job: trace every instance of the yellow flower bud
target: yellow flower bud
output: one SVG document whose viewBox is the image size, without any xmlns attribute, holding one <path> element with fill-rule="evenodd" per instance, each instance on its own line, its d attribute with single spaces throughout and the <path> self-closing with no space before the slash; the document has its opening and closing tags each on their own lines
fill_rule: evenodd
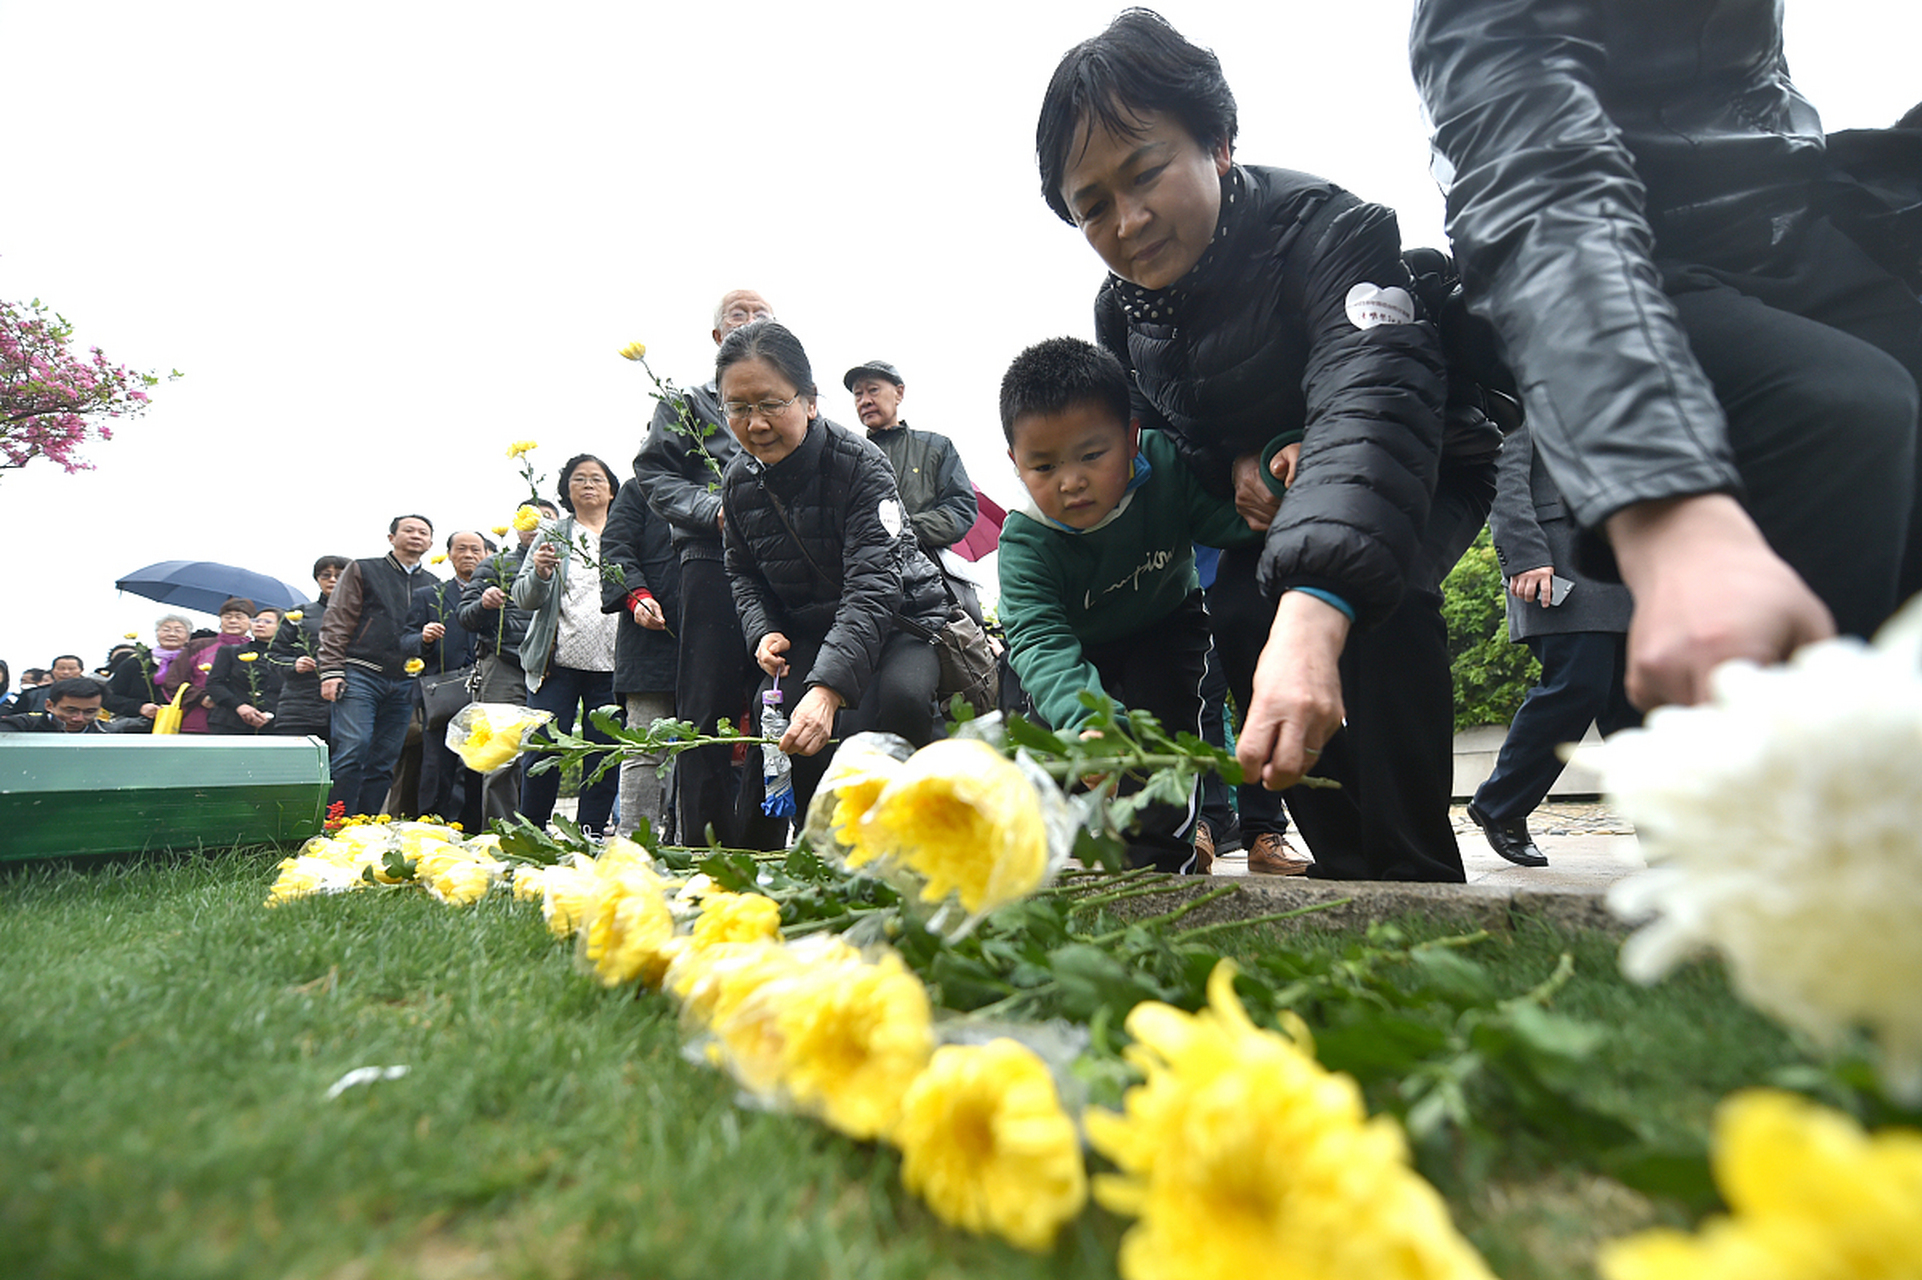
<svg viewBox="0 0 1922 1280">
<path fill-rule="evenodd" d="M 298 624 L 304 617 L 304 611 L 300 610 L 294 610 L 285 615 L 286 621 L 292 622 Z"/>
<path fill-rule="evenodd" d="M 424 668 L 424 661 L 419 658 L 409 658 L 404 664 L 403 670 L 407 676 L 417 676 Z"/>
<path fill-rule="evenodd" d="M 445 563 L 447 558 L 445 554 L 437 554 L 430 558 L 430 564 L 435 565 L 439 565 Z"/>
<path fill-rule="evenodd" d="M 123 634 L 125 639 L 132 640 L 137 640 L 137 632 L 128 632 Z"/>
<path fill-rule="evenodd" d="M 251 663 L 257 661 L 259 655 L 255 652 L 242 652 L 237 655 L 237 661 L 245 663 Z"/>
<path fill-rule="evenodd" d="M 620 350 L 620 354 L 625 358 L 631 361 L 640 361 L 645 357 L 646 347 L 643 343 L 635 342 L 627 345 Z"/>
</svg>

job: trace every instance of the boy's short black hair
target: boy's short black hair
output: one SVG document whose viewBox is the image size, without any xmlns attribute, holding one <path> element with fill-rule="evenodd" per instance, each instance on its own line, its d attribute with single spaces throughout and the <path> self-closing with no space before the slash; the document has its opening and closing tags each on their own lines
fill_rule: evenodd
<svg viewBox="0 0 1922 1280">
<path fill-rule="evenodd" d="M 1105 31 L 1070 50 L 1059 63 L 1045 93 L 1035 136 L 1043 197 L 1059 218 L 1073 225 L 1073 217 L 1061 190 L 1071 160 L 1070 151 L 1082 122 L 1091 119 L 1119 137 L 1138 136 L 1138 117 L 1149 112 L 1166 113 L 1180 122 L 1207 153 L 1226 142 L 1231 150 L 1238 130 L 1236 102 L 1213 52 L 1188 42 L 1160 14 L 1142 7 L 1123 11 Z"/>
<path fill-rule="evenodd" d="M 1013 449 L 1015 421 L 1028 414 L 1053 415 L 1079 404 L 1094 403 L 1110 411 L 1125 430 L 1132 418 L 1128 376 L 1118 360 L 1109 352 L 1079 338 L 1060 337 L 1043 340 L 1020 353 L 1010 365 L 1001 383 L 1000 410 L 1004 434 Z"/>
</svg>

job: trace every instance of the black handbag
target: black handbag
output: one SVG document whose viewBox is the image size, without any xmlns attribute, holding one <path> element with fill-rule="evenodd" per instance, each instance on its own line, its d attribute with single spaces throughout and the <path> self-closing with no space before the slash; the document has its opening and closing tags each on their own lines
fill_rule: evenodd
<svg viewBox="0 0 1922 1280">
<path fill-rule="evenodd" d="M 463 667 L 458 669 L 421 675 L 418 679 L 424 707 L 424 725 L 430 734 L 442 730 L 460 710 L 472 701 L 470 680 L 476 669 L 472 667 Z"/>
</svg>

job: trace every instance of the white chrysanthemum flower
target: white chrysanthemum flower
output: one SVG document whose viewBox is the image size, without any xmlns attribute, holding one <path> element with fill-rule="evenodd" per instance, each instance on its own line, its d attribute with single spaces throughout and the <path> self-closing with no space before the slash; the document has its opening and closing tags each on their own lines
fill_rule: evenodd
<svg viewBox="0 0 1922 1280">
<path fill-rule="evenodd" d="M 1654 918 L 1624 944 L 1621 967 L 1636 981 L 1653 982 L 1690 954 L 1711 949 L 1725 958 L 1740 995 L 1766 1013 L 1827 1041 L 1853 1026 L 1866 1027 L 1879 1041 L 1885 1083 L 1899 1097 L 1922 1101 L 1922 848 L 1922 602 L 1920 598 L 1883 631 L 1874 647 L 1841 639 L 1806 647 L 1783 667 L 1727 663 L 1714 674 L 1709 704 L 1655 711 L 1643 730 L 1624 732 L 1577 757 L 1600 772 L 1617 809 L 1635 825 L 1651 870 L 1618 883 L 1608 896 L 1612 909 L 1628 919 Z"/>
</svg>

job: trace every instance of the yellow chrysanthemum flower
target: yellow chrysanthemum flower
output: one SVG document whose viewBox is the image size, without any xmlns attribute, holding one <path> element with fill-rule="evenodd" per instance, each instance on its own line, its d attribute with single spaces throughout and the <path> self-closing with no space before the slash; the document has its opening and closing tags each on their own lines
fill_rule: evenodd
<svg viewBox="0 0 1922 1280">
<path fill-rule="evenodd" d="M 597 884 L 590 899 L 583 904 L 581 924 L 582 959 L 598 981 L 609 988 L 638 980 L 648 986 L 657 986 L 677 950 L 674 924 L 659 877 L 637 868 L 629 867 L 597 876 Z"/>
<path fill-rule="evenodd" d="M 403 665 L 404 673 L 409 676 L 417 675 L 424 669 L 425 663 L 421 658 L 408 658 Z"/>
<path fill-rule="evenodd" d="M 515 512 L 511 520 L 512 528 L 518 532 L 530 532 L 538 528 L 543 516 L 540 509 L 530 504 L 522 504 Z"/>
<path fill-rule="evenodd" d="M 1122 1171 L 1095 1181 L 1094 1194 L 1104 1206 L 1139 1219 L 1123 1239 L 1117 1262 L 1124 1280 L 1235 1279 L 1272 1271 L 1275 1258 L 1288 1257 L 1291 1274 L 1381 1280 L 1492 1280 L 1483 1260 L 1455 1230 L 1440 1195 L 1409 1166 L 1405 1139 L 1391 1118 L 1368 1119 L 1355 1082 L 1319 1066 L 1297 1019 L 1290 1028 L 1302 1043 L 1254 1027 L 1232 992 L 1233 965 L 1223 960 L 1209 978 L 1209 1009 L 1194 1015 L 1152 1001 L 1137 1005 L 1125 1024 L 1136 1042 L 1125 1052 L 1146 1078 L 1124 1098 L 1125 1114 L 1091 1110 L 1083 1119 L 1090 1142 Z"/>
<path fill-rule="evenodd" d="M 646 353 L 646 345 L 639 342 L 632 342 L 621 348 L 619 354 L 630 361 L 639 361 L 643 359 Z"/>
<path fill-rule="evenodd" d="M 490 861 L 479 861 L 462 858 L 448 861 L 432 874 L 420 876 L 432 898 L 450 905 L 469 905 L 486 895 L 492 885 L 497 867 Z"/>
<path fill-rule="evenodd" d="M 995 1234 L 1026 1250 L 1041 1252 L 1050 1248 L 1060 1227 L 1078 1215 L 1088 1198 L 1084 1161 L 1074 1123 L 1062 1109 L 1049 1069 L 1032 1051 L 1010 1039 L 998 1039 L 981 1046 L 952 1045 L 939 1048 L 905 1094 L 893 1141 L 902 1150 L 902 1183 L 945 1222 L 978 1234 Z"/>
<path fill-rule="evenodd" d="M 298 624 L 304 619 L 304 611 L 296 609 L 287 613 L 285 616 L 286 621 Z"/>
<path fill-rule="evenodd" d="M 138 637 L 136 632 L 128 632 L 124 634 L 124 638 L 128 640 L 137 640 Z"/>
<path fill-rule="evenodd" d="M 341 858 L 304 854 L 285 859 L 278 865 L 279 875 L 271 888 L 265 905 L 272 907 L 306 896 L 352 891 L 363 886 L 359 866 Z"/>
<path fill-rule="evenodd" d="M 491 532 L 497 537 L 503 537 L 509 533 L 511 526 L 506 524 L 491 527 Z"/>
<path fill-rule="evenodd" d="M 862 750 L 856 741 L 837 750 L 814 794 L 806 817 L 805 832 L 817 848 L 854 848 L 860 834 L 860 821 L 871 809 L 885 788 L 900 772 L 903 762 L 882 750 Z M 877 857 L 878 850 L 857 851 L 849 863 L 858 866 Z"/>
<path fill-rule="evenodd" d="M 473 703 L 457 713 L 453 722 L 463 733 L 455 749 L 466 767 L 478 773 L 491 773 L 512 763 L 523 751 L 527 735 L 540 724 L 551 718 L 549 714 L 510 704 Z"/>
<path fill-rule="evenodd" d="M 520 440 L 512 443 L 507 452 L 506 456 L 510 458 L 519 458 L 538 447 L 537 442 L 530 440 Z"/>
<path fill-rule="evenodd" d="M 541 902 L 543 919 L 549 930 L 557 939 L 569 938 L 581 928 L 590 904 L 594 902 L 600 887 L 600 873 L 592 866 L 559 866 L 546 869 L 537 898 Z"/>
<path fill-rule="evenodd" d="M 236 660 L 245 663 L 251 663 L 257 661 L 259 656 L 257 652 L 248 651 L 236 654 Z"/>
<path fill-rule="evenodd" d="M 741 943 L 779 940 L 781 907 L 773 899 L 757 894 L 718 892 L 706 895 L 692 931 L 690 946 L 697 950 L 725 943 Z"/>
<path fill-rule="evenodd" d="M 886 954 L 876 963 L 816 967 L 764 984 L 729 1017 L 714 1024 L 738 1079 L 750 1089 L 779 1096 L 853 1138 L 870 1139 L 888 1136 L 898 1118 L 902 1096 L 932 1052 L 931 1011 L 926 989 L 895 955 Z"/>
<path fill-rule="evenodd" d="M 859 953 L 836 935 L 818 934 L 784 945 L 771 942 L 732 942 L 687 948 L 672 962 L 662 987 L 681 1003 L 682 1023 L 691 1031 L 702 1031 L 731 1017 L 747 999 L 767 983 L 808 969 L 862 964 Z"/>
<path fill-rule="evenodd" d="M 920 749 L 902 766 L 859 821 L 850 866 L 879 857 L 891 859 L 925 880 L 920 897 L 936 903 L 954 892 L 967 912 L 978 913 L 1025 896 L 1043 883 L 1048 863 L 1048 839 L 1038 794 L 1019 768 L 987 743 L 971 739 L 946 739 Z"/>
<path fill-rule="evenodd" d="M 1603 1247 L 1597 1265 L 1606 1280 L 1905 1280 L 1922 1275 L 1922 1131 L 1896 1129 L 1868 1136 L 1851 1118 L 1792 1094 L 1760 1089 L 1736 1093 L 1722 1103 L 1715 1118 L 1715 1178 L 1733 1214 L 1708 1220 L 1697 1235 L 1655 1229 Z"/>
</svg>

